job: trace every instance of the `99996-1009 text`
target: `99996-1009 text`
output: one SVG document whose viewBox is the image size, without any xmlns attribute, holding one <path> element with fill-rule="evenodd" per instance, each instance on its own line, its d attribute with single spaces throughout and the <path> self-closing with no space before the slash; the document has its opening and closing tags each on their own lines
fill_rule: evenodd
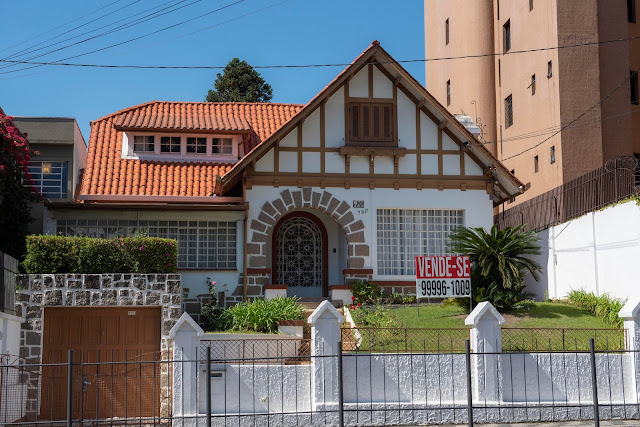
<svg viewBox="0 0 640 427">
<path fill-rule="evenodd" d="M 469 297 L 471 294 L 471 281 L 468 279 L 436 279 L 432 280 L 426 279 L 417 280 L 418 297 L 438 297 L 442 298 L 457 297 Z"/>
</svg>

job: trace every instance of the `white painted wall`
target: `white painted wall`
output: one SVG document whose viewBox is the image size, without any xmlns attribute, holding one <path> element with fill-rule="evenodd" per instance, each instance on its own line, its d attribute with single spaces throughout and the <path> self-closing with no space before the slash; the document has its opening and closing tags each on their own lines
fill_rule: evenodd
<svg viewBox="0 0 640 427">
<path fill-rule="evenodd" d="M 535 294 L 537 299 L 544 299 L 546 290 L 550 298 L 565 298 L 572 289 L 584 289 L 600 295 L 606 293 L 619 298 L 640 297 L 640 289 L 635 268 L 640 258 L 640 207 L 634 202 L 628 202 L 582 216 L 566 223 L 551 227 L 538 233 L 542 255 L 534 258 L 543 266 L 541 281 L 537 284 L 531 276 L 526 279 L 527 290 Z"/>
<path fill-rule="evenodd" d="M 0 355 L 5 355 L 18 356 L 20 347 L 20 326 L 25 320 L 24 318 L 2 312 L 0 312 Z"/>
</svg>

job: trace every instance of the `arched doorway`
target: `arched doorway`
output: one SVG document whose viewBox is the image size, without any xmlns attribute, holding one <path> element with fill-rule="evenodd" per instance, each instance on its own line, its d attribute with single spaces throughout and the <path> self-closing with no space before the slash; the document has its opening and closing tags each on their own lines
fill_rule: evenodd
<svg viewBox="0 0 640 427">
<path fill-rule="evenodd" d="M 306 212 L 295 212 L 285 216 L 276 224 L 273 234 L 272 257 L 272 264 L 273 282 L 281 284 L 287 284 L 287 296 L 296 296 L 304 298 L 323 297 L 328 296 L 328 240 L 325 225 L 315 216 Z"/>
</svg>

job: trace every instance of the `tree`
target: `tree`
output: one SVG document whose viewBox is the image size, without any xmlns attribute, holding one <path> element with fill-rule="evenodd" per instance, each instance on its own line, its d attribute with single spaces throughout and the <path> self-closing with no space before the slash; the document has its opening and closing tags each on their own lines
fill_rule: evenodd
<svg viewBox="0 0 640 427">
<path fill-rule="evenodd" d="M 32 155 L 38 153 L 34 153 L 30 150 L 26 137 L 13 125 L 12 117 L 6 116 L 0 108 L 0 250 L 20 260 L 26 252 L 26 236 L 28 232 L 28 225 L 31 221 L 29 202 L 37 198 L 37 192 L 33 186 L 28 170 L 28 165 Z"/>
<path fill-rule="evenodd" d="M 273 92 L 271 87 L 252 66 L 245 61 L 241 61 L 237 58 L 233 58 L 226 66 L 222 74 L 218 73 L 214 85 L 215 90 L 210 89 L 207 94 L 205 100 L 208 102 L 269 102 L 273 96 Z"/>
<path fill-rule="evenodd" d="M 450 235 L 450 252 L 469 255 L 472 263 L 472 287 L 475 292 L 476 301 L 490 301 L 495 307 L 510 310 L 514 305 L 528 296 L 524 291 L 524 278 L 527 274 L 531 274 L 537 282 L 542 267 L 529 256 L 541 254 L 536 233 L 523 230 L 526 226 L 508 227 L 499 231 L 494 224 L 489 233 L 483 228 L 461 228 Z"/>
</svg>

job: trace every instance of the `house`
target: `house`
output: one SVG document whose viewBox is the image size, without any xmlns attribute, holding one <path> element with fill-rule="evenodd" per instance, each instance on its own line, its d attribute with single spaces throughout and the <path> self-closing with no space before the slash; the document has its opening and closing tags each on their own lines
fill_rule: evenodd
<svg viewBox="0 0 640 427">
<path fill-rule="evenodd" d="M 30 160 L 29 169 L 34 186 L 42 197 L 48 202 L 73 202 L 82 170 L 85 166 L 87 146 L 76 120 L 72 118 L 56 117 L 14 117 L 13 122 L 27 137 L 31 149 L 40 153 Z M 29 234 L 43 234 L 43 219 L 45 215 L 45 202 L 31 202 L 31 215 L 34 220 L 29 227 Z"/>
<path fill-rule="evenodd" d="M 524 185 L 375 41 L 306 105 L 262 103 L 151 102 L 123 109 L 92 122 L 87 163 L 76 202 L 51 205 L 45 231 L 52 233 L 108 237 L 140 233 L 177 239 L 179 244 L 179 272 L 192 300 L 207 292 L 206 277 L 215 281 L 227 304 L 262 296 L 270 289 L 305 298 L 328 298 L 332 292 L 360 279 L 374 280 L 390 291 L 414 290 L 414 255 L 445 253 L 449 233 L 460 226 L 492 226 L 493 207 L 524 191 Z"/>
</svg>

